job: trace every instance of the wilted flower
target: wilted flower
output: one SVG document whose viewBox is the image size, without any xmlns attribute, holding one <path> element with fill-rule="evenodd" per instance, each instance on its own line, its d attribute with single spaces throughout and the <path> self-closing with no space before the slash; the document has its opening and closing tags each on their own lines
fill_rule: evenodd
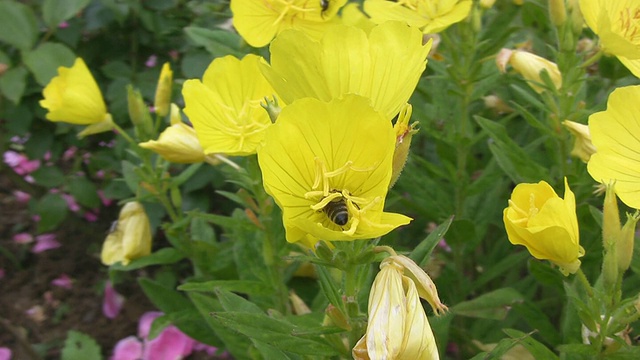
<svg viewBox="0 0 640 360">
<path fill-rule="evenodd" d="M 40 105 L 48 111 L 45 119 L 56 122 L 60 121 L 80 125 L 90 125 L 89 128 L 96 127 L 107 131 L 113 128 L 111 116 L 107 111 L 101 91 L 82 58 L 77 58 L 72 67 L 58 67 L 58 76 L 55 76 L 43 90 L 44 99 L 40 101 Z"/>
<path fill-rule="evenodd" d="M 640 86 L 628 86 L 615 89 L 609 97 L 606 110 L 593 114 L 589 118 L 589 128 L 593 144 L 598 151 L 591 156 L 588 165 L 588 171 L 595 181 L 605 184 L 615 182 L 616 193 L 624 203 L 633 208 L 640 209 L 640 168 L 638 164 L 640 160 L 640 140 L 638 136 L 640 125 Z"/>
<path fill-rule="evenodd" d="M 157 140 L 152 140 L 138 144 L 143 148 L 150 149 L 158 154 L 168 161 L 176 163 L 190 163 L 201 162 L 205 160 L 205 155 L 196 135 L 195 129 L 183 123 L 178 123 L 168 127 L 162 132 Z"/>
<path fill-rule="evenodd" d="M 437 313 L 445 311 L 446 307 L 439 301 L 435 287 L 427 274 L 416 264 L 407 257 L 394 255 L 387 258 L 380 264 L 380 271 L 376 276 L 372 286 L 369 298 L 368 309 L 369 318 L 366 332 L 353 349 L 353 358 L 357 360 L 380 359 L 396 360 L 405 359 L 427 360 L 439 359 L 436 343 L 426 315 L 420 301 L 420 297 L 427 299 Z"/>
<path fill-rule="evenodd" d="M 451 25 L 463 20 L 469 15 L 472 5 L 472 0 L 401 0 L 397 1 L 387 0 L 366 0 L 364 3 L 364 10 L 370 16 L 372 21 L 376 23 L 383 23 L 391 20 L 404 21 L 410 25 L 421 29 L 425 34 L 432 33 L 436 33 L 442 31 Z"/>
<path fill-rule="evenodd" d="M 171 102 L 171 94 L 173 77 L 173 73 L 170 67 L 169 63 L 165 63 L 162 68 L 158 81 L 154 101 L 154 105 L 155 111 L 158 115 L 162 116 L 166 116 L 169 111 L 169 106 Z"/>
<path fill-rule="evenodd" d="M 591 140 L 591 138 L 588 125 L 582 124 L 567 120 L 564 120 L 562 124 L 569 130 L 575 139 L 574 145 L 570 155 L 580 158 L 583 162 L 587 163 L 592 155 L 597 151 Z"/>
<path fill-rule="evenodd" d="M 527 80 L 529 85 L 538 93 L 542 93 L 545 89 L 544 82 L 540 76 L 541 72 L 546 71 L 550 78 L 556 89 L 562 88 L 562 76 L 556 64 L 541 57 L 525 51 L 518 50 L 502 49 L 497 56 L 496 61 L 498 67 L 501 72 L 506 72 L 506 65 L 509 64 L 521 75 Z"/>
<path fill-rule="evenodd" d="M 549 184 L 543 181 L 536 184 L 526 183 L 518 184 L 513 191 L 508 206 L 503 213 L 503 219 L 509 240 L 512 244 L 525 246 L 534 258 L 548 260 L 558 265 L 563 274 L 575 273 L 579 268 L 581 263 L 578 258 L 584 255 L 584 250 L 579 243 L 579 236 L 578 225 L 575 207 L 575 197 L 565 178 L 565 199 L 560 198 Z"/>
<path fill-rule="evenodd" d="M 267 45 L 277 35 L 287 29 L 296 29 L 302 31 L 315 38 L 319 38 L 328 25 L 337 23 L 335 17 L 340 8 L 346 4 L 347 0 L 328 0 L 324 1 L 290 0 L 232 0 L 230 6 L 233 16 L 233 24 L 237 31 L 251 46 L 260 47 Z"/>
<path fill-rule="evenodd" d="M 640 78 L 640 3 L 636 0 L 618 0 L 614 1 L 592 0 L 580 0 L 580 9 L 587 25 L 599 36 L 601 45 L 604 51 L 615 56 L 636 76 Z"/>
<path fill-rule="evenodd" d="M 287 241 L 294 242 L 304 240 L 308 234 L 315 238 L 329 241 L 374 238 L 385 234 L 399 226 L 408 223 L 411 219 L 403 215 L 383 212 L 385 199 L 391 176 L 395 137 L 391 123 L 380 114 L 371 108 L 367 99 L 354 95 L 345 95 L 344 99 L 336 99 L 328 103 L 311 98 L 298 100 L 283 109 L 276 123 L 268 129 L 263 146 L 258 151 L 258 159 L 263 176 L 265 189 L 282 209 Z"/>
<path fill-rule="evenodd" d="M 232 155 L 246 155 L 255 153 L 257 147 L 264 137 L 264 130 L 272 124 L 267 113 L 260 104 L 266 96 L 272 96 L 274 91 L 261 74 L 258 68 L 260 57 L 250 54 L 240 60 L 232 56 L 227 56 L 215 59 L 205 71 L 202 82 L 198 80 L 187 80 L 182 88 L 186 106 L 184 111 L 192 122 L 198 138 L 206 154 L 218 153 Z"/>
<path fill-rule="evenodd" d="M 111 265 L 117 262 L 122 262 L 123 265 L 127 265 L 130 261 L 150 254 L 151 250 L 151 229 L 149 221 L 143 206 L 138 202 L 133 201 L 126 204 L 120 211 L 119 218 L 110 231 L 103 245 L 101 256 L 102 263 L 106 265 Z"/>
<path fill-rule="evenodd" d="M 416 29 L 399 22 L 390 22 L 374 27 L 368 35 L 361 29 L 343 25 L 330 27 L 319 42 L 310 38 L 300 31 L 289 31 L 282 34 L 270 45 L 271 65 L 262 67 L 264 75 L 287 105 L 298 99 L 311 97 L 324 101 L 329 101 L 347 94 L 356 94 L 370 99 L 372 107 L 383 114 L 388 120 L 392 119 L 408 101 L 415 88 L 426 65 L 431 42 L 422 45 L 422 34 Z"/>
</svg>

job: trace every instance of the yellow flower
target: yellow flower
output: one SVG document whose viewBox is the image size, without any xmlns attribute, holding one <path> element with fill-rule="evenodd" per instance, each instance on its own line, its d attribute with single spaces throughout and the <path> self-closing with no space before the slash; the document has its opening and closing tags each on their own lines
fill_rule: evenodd
<svg viewBox="0 0 640 360">
<path fill-rule="evenodd" d="M 151 230 L 150 223 L 143 206 L 138 202 L 128 202 L 121 210 L 118 219 L 103 245 L 101 256 L 102 263 L 106 265 L 111 265 L 117 262 L 127 265 L 130 261 L 150 254 L 151 250 Z"/>
<path fill-rule="evenodd" d="M 267 45 L 278 34 L 287 29 L 296 29 L 302 31 L 315 38 L 319 38 L 328 25 L 338 23 L 336 15 L 340 8 L 346 4 L 347 0 L 316 0 L 312 1 L 304 0 L 233 0 L 230 5 L 233 16 L 233 24 L 237 31 L 251 46 L 260 47 Z"/>
<path fill-rule="evenodd" d="M 594 180 L 603 184 L 607 184 L 615 181 L 615 190 L 620 199 L 627 205 L 636 209 L 640 209 L 640 140 L 638 136 L 640 132 L 640 86 L 628 86 L 614 90 L 609 97 L 606 111 L 596 113 L 589 116 L 589 128 L 593 144 L 598 151 L 590 157 L 587 168 Z"/>
<path fill-rule="evenodd" d="M 154 101 L 154 107 L 157 114 L 161 116 L 166 116 L 169 112 L 169 106 L 171 102 L 171 96 L 173 73 L 170 67 L 169 63 L 165 63 L 162 68 L 158 81 Z"/>
<path fill-rule="evenodd" d="M 200 142 L 206 154 L 219 153 L 231 155 L 246 155 L 255 153 L 257 145 L 261 142 L 264 136 L 264 130 L 271 125 L 268 114 L 260 105 L 265 96 L 270 96 L 275 92 L 261 74 L 258 67 L 260 57 L 250 54 L 240 60 L 232 56 L 227 56 L 215 59 L 205 71 L 202 82 L 194 79 L 185 81 L 182 91 L 186 106 L 184 111 L 192 123 Z"/>
<path fill-rule="evenodd" d="M 404 266 L 409 263 L 413 264 L 421 274 L 417 278 L 429 278 L 430 285 L 435 292 L 435 287 L 426 273 L 419 268 L 414 262 L 403 256 L 390 256 L 383 261 L 380 266 L 380 271 L 376 276 L 371 289 L 368 306 L 368 321 L 366 333 L 358 342 L 352 352 L 353 358 L 357 360 L 379 359 L 396 360 L 407 359 L 424 360 L 439 359 L 437 346 L 425 312 L 420 302 L 420 290 L 424 288 L 424 284 L 405 274 L 406 269 L 411 273 L 412 270 Z M 447 309 L 441 303 L 440 310 Z"/>
<path fill-rule="evenodd" d="M 190 163 L 201 162 L 205 160 L 205 154 L 197 138 L 195 130 L 189 126 L 183 123 L 179 123 L 167 127 L 160 135 L 157 141 L 153 140 L 138 144 L 144 148 L 154 151 L 168 161 L 176 163 Z"/>
<path fill-rule="evenodd" d="M 101 91 L 82 58 L 77 58 L 72 67 L 58 67 L 58 76 L 55 76 L 43 90 L 44 99 L 40 101 L 40 106 L 48 110 L 45 119 L 55 122 L 65 122 L 80 125 L 93 125 L 105 122 L 112 124 L 111 115 L 107 113 L 106 106 Z M 107 127 L 105 131 L 111 130 L 113 126 Z M 98 127 L 106 128 L 99 124 Z"/>
<path fill-rule="evenodd" d="M 599 36 L 601 45 L 604 51 L 617 57 L 635 76 L 640 77 L 640 3 L 636 0 L 580 0 L 580 9 L 587 25 Z"/>
<path fill-rule="evenodd" d="M 357 27 L 363 30 L 368 34 L 376 26 L 367 15 L 362 12 L 358 3 L 349 3 L 342 8 L 341 16 L 342 22 L 344 25 Z"/>
<path fill-rule="evenodd" d="M 365 0 L 364 5 L 365 12 L 370 15 L 372 21 L 380 24 L 390 20 L 404 21 L 410 25 L 420 28 L 424 34 L 441 32 L 451 25 L 463 20 L 469 15 L 472 5 L 472 0 L 400 0 L 396 1 L 380 0 Z"/>
<path fill-rule="evenodd" d="M 342 25 L 331 27 L 318 42 L 299 31 L 283 32 L 270 46 L 271 56 L 271 65 L 262 67 L 263 73 L 287 105 L 300 98 L 311 97 L 326 101 L 351 93 L 369 98 L 374 109 L 380 112 L 390 121 L 406 103 L 413 92 L 426 65 L 427 57 L 431 44 L 422 45 L 422 34 L 416 29 L 399 22 L 390 22 L 374 27 L 368 36 L 363 29 Z"/>
<path fill-rule="evenodd" d="M 264 143 L 258 150 L 258 159 L 262 172 L 265 189 L 282 209 L 287 241 L 309 243 L 307 236 L 328 241 L 376 238 L 383 235 L 397 227 L 408 223 L 411 219 L 403 215 L 383 212 L 385 199 L 391 176 L 395 137 L 391 123 L 371 108 L 367 99 L 354 95 L 347 95 L 342 99 L 336 99 L 328 103 L 311 98 L 299 100 L 283 109 L 276 123 L 267 130 Z"/>
<path fill-rule="evenodd" d="M 549 260 L 559 266 L 563 274 L 575 273 L 579 268 L 581 263 L 578 258 L 584 255 L 584 250 L 579 243 L 578 223 L 575 208 L 575 197 L 565 178 L 565 199 L 560 198 L 549 184 L 543 181 L 536 184 L 523 183 L 516 186 L 509 201 L 509 206 L 503 211 L 503 218 L 509 240 L 513 245 L 524 245 L 535 258 Z"/>
<path fill-rule="evenodd" d="M 563 125 L 568 129 L 575 139 L 574 146 L 571 152 L 571 155 L 580 158 L 583 162 L 587 163 L 592 155 L 596 152 L 596 149 L 592 143 L 588 125 L 572 122 L 574 121 L 564 120 Z"/>
<path fill-rule="evenodd" d="M 556 64 L 539 56 L 525 51 L 505 49 L 502 49 L 497 56 L 496 61 L 498 67 L 501 72 L 506 72 L 506 65 L 509 64 L 521 75 L 526 79 L 531 87 L 538 93 L 542 93 L 546 89 L 545 84 L 540 75 L 542 71 L 546 71 L 557 90 L 562 87 L 562 76 Z"/>
</svg>

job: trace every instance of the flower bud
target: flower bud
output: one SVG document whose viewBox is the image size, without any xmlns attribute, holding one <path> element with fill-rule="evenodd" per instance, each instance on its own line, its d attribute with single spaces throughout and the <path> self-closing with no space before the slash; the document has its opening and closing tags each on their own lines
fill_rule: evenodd
<svg viewBox="0 0 640 360">
<path fill-rule="evenodd" d="M 409 125 L 409 121 L 412 113 L 412 106 L 407 103 L 401 110 L 398 115 L 398 118 L 394 126 L 394 130 L 396 135 L 396 142 L 392 165 L 392 177 L 390 183 L 389 188 L 393 187 L 393 186 L 399 177 L 406 163 L 408 157 L 412 136 L 418 132 L 417 126 L 419 122 L 415 122 Z"/>
<path fill-rule="evenodd" d="M 496 1 L 497 0 L 480 0 L 479 4 L 481 8 L 488 9 L 492 8 Z"/>
<path fill-rule="evenodd" d="M 618 270 L 622 273 L 628 269 L 630 265 L 633 254 L 635 235 L 636 224 L 640 218 L 640 213 L 636 212 L 634 215 L 627 214 L 627 221 L 622 228 L 618 242 L 616 246 L 617 260 Z"/>
<path fill-rule="evenodd" d="M 620 235 L 621 224 L 619 214 L 617 199 L 615 192 L 615 184 L 611 183 L 606 186 L 606 190 L 603 208 L 603 245 L 606 251 L 615 245 Z"/>
<path fill-rule="evenodd" d="M 150 149 L 158 154 L 168 161 L 176 163 L 193 163 L 205 161 L 205 154 L 199 142 L 194 129 L 183 123 L 179 123 L 170 126 L 163 131 L 157 140 L 152 140 L 138 144 L 143 148 Z"/>
<path fill-rule="evenodd" d="M 177 124 L 182 123 L 182 118 L 180 109 L 176 104 L 172 103 L 171 102 L 170 109 L 170 117 L 169 115 L 170 120 L 170 124 L 173 125 Z"/>
<path fill-rule="evenodd" d="M 591 140 L 591 138 L 588 125 L 582 124 L 567 120 L 566 120 L 561 123 L 568 129 L 575 139 L 574 145 L 570 155 L 581 159 L 584 163 L 588 162 L 592 154 L 596 153 L 596 149 Z"/>
<path fill-rule="evenodd" d="M 171 102 L 171 96 L 173 73 L 168 62 L 163 65 L 158 81 L 155 96 L 154 103 L 154 107 L 157 114 L 163 117 L 167 115 L 169 111 L 169 106 Z"/>
<path fill-rule="evenodd" d="M 153 138 L 153 123 L 148 109 L 139 91 L 134 89 L 131 85 L 127 85 L 128 110 L 130 118 L 135 127 L 136 133 L 139 139 L 146 140 Z"/>
<path fill-rule="evenodd" d="M 138 202 L 128 202 L 121 210 L 119 218 L 110 231 L 103 245 L 101 256 L 102 263 L 106 265 L 111 265 L 117 262 L 127 265 L 130 261 L 150 254 L 151 250 L 151 230 L 150 223 L 143 206 Z"/>
<path fill-rule="evenodd" d="M 508 63 L 520 74 L 527 80 L 529 84 L 537 93 L 541 93 L 546 90 L 545 83 L 540 74 L 545 70 L 556 89 L 562 88 L 562 76 L 556 64 L 539 56 L 525 51 L 505 49 L 502 49 L 497 56 L 496 61 L 497 65 L 501 72 L 505 72 Z"/>
<path fill-rule="evenodd" d="M 565 23 L 567 16 L 564 0 L 549 0 L 549 12 L 552 23 L 557 27 L 561 26 Z"/>
</svg>

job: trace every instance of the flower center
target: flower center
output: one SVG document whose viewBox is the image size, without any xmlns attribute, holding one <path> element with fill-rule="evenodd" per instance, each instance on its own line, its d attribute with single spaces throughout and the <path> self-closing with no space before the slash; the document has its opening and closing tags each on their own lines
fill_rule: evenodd
<svg viewBox="0 0 640 360">
<path fill-rule="evenodd" d="M 311 190 L 304 194 L 305 199 L 315 199 L 317 202 L 309 207 L 315 211 L 323 211 L 331 222 L 339 227 L 348 226 L 348 229 L 342 232 L 348 235 L 353 235 L 361 221 L 361 216 L 369 209 L 381 201 L 379 196 L 372 199 L 368 199 L 352 195 L 347 189 L 339 189 L 331 186 L 334 178 L 349 171 L 364 172 L 372 171 L 375 167 L 372 167 L 363 169 L 354 167 L 352 161 L 347 161 L 344 165 L 337 169 L 329 172 L 321 159 L 315 157 L 315 179 Z"/>
<path fill-rule="evenodd" d="M 625 8 L 620 11 L 619 18 L 617 22 L 619 27 L 618 32 L 625 38 L 631 42 L 635 44 L 640 44 L 640 8 L 630 9 L 632 8 Z"/>
<path fill-rule="evenodd" d="M 238 149 L 242 149 L 246 138 L 250 137 L 265 130 L 271 123 L 261 123 L 255 120 L 253 114 L 254 109 L 260 108 L 261 111 L 260 100 L 252 100 L 248 99 L 245 100 L 241 109 L 239 110 L 225 104 L 221 104 L 224 110 L 228 125 L 221 128 L 221 131 L 230 136 L 238 139 Z"/>
</svg>

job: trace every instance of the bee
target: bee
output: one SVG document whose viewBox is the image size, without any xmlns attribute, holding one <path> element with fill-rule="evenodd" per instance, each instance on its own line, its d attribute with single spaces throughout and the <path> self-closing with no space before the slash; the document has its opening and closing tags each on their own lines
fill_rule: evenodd
<svg viewBox="0 0 640 360">
<path fill-rule="evenodd" d="M 346 202 L 342 197 L 329 202 L 322 210 L 332 222 L 339 226 L 345 226 L 349 220 L 349 215 Z"/>
<path fill-rule="evenodd" d="M 328 10 L 329 6 L 329 1 L 331 0 L 320 0 L 321 14 L 322 17 L 324 17 L 324 13 Z"/>
</svg>

